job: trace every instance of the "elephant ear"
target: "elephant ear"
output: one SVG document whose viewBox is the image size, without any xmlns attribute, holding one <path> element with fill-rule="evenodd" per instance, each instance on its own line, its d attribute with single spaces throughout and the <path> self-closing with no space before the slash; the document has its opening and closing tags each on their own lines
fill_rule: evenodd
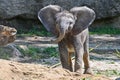
<svg viewBox="0 0 120 80">
<path fill-rule="evenodd" d="M 77 18 L 74 26 L 72 30 L 72 34 L 75 35 L 76 35 L 80 33 L 85 29 L 88 28 L 89 25 L 94 21 L 95 17 L 95 12 L 91 9 L 85 6 L 81 7 L 75 7 L 70 10 L 71 14 L 72 12 L 75 17 L 76 15 L 76 19 Z"/>
<path fill-rule="evenodd" d="M 54 34 L 57 34 L 56 28 L 55 25 L 56 27 L 55 19 L 55 15 L 59 12 L 61 12 L 62 8 L 60 6 L 54 5 L 49 5 L 41 9 L 38 13 L 38 17 L 41 22 L 48 31 Z"/>
</svg>

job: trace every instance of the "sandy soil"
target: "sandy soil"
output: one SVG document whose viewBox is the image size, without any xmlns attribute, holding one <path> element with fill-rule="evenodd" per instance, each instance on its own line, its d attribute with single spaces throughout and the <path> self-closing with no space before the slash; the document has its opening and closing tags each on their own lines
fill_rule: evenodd
<svg viewBox="0 0 120 80">
<path fill-rule="evenodd" d="M 79 75 L 79 76 L 74 73 L 68 71 L 61 68 L 57 68 L 51 69 L 46 67 L 42 65 L 34 64 L 25 63 L 21 63 L 10 61 L 0 59 L 0 80 L 110 80 L 110 79 L 104 76 L 98 75 L 100 76 L 96 75 L 86 75 L 88 74 Z M 84 79 L 85 78 L 87 79 Z"/>
<path fill-rule="evenodd" d="M 114 78 L 112 78 L 101 75 L 90 75 L 86 74 L 80 75 L 76 75 L 76 73 L 69 72 L 68 70 L 65 70 L 60 67 L 52 68 L 52 69 L 47 67 L 47 66 L 39 64 L 32 63 L 22 63 L 11 61 L 4 60 L 0 59 L 0 80 L 116 80 L 120 80 L 120 78 L 118 76 L 112 75 L 116 77 Z M 100 71 L 113 70 L 120 71 L 120 59 L 115 56 L 115 54 L 110 53 L 102 54 L 90 53 L 91 59 L 91 65 L 93 70 L 96 71 Z M 49 44 L 50 38 L 44 37 L 46 38 L 40 37 L 35 38 L 33 37 L 27 37 L 23 39 L 17 39 L 15 43 L 17 45 L 23 46 L 30 45 L 37 47 L 43 48 L 46 47 L 54 46 L 55 47 L 58 45 L 54 44 Z M 114 48 L 113 45 L 115 46 L 115 49 L 120 47 L 119 46 L 120 42 L 119 41 L 120 39 L 116 39 L 114 36 L 115 40 L 114 40 L 112 36 L 112 40 L 108 38 L 108 36 L 107 35 L 107 40 L 102 40 L 102 43 L 105 45 L 100 46 L 100 48 L 101 50 L 104 46 L 104 49 L 108 49 L 106 45 L 111 46 L 109 45 L 113 46 L 110 48 Z M 100 43 L 101 43 L 101 39 L 97 38 L 93 40 L 90 41 L 93 41 L 89 44 L 93 47 L 94 47 Z M 107 41 L 110 40 L 109 42 Z M 51 60 L 46 60 L 49 61 Z M 94 46 L 93 44 L 94 42 Z M 119 78 L 117 79 L 115 78 Z"/>
</svg>

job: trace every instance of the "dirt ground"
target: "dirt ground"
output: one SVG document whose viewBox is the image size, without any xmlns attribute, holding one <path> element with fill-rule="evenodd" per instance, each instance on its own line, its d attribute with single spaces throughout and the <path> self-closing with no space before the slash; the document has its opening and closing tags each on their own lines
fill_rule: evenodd
<svg viewBox="0 0 120 80">
<path fill-rule="evenodd" d="M 43 65 L 35 64 L 21 63 L 10 61 L 0 59 L 0 80 L 110 80 L 110 79 L 104 76 L 100 75 L 89 75 L 85 74 L 81 75 L 77 75 L 74 73 L 70 72 L 67 70 L 61 69 L 63 68 L 57 68 L 51 69 L 44 66 Z"/>
<path fill-rule="evenodd" d="M 101 43 L 102 41 L 102 45 L 101 45 L 98 47 L 97 47 L 95 52 L 90 52 L 91 62 L 91 66 L 94 72 L 97 72 L 98 74 L 90 75 L 86 74 L 80 75 L 76 75 L 76 73 L 70 72 L 67 70 L 62 69 L 61 66 L 59 66 L 55 68 L 50 68 L 46 65 L 42 65 L 45 63 L 40 62 L 36 64 L 36 62 L 30 63 L 23 63 L 11 61 L 5 60 L 0 59 L 0 80 L 120 80 L 120 75 L 119 77 L 120 71 L 120 59 L 117 57 L 115 55 L 111 50 L 116 49 L 120 50 L 120 36 L 118 37 L 119 36 L 114 37 L 110 36 L 106 35 L 108 36 L 92 36 L 90 37 L 95 37 L 90 39 L 90 47 L 93 48 L 97 45 Z M 14 44 L 17 45 L 22 46 L 31 45 L 37 47 L 43 48 L 45 47 L 49 47 L 53 46 L 54 47 L 58 47 L 56 46 L 58 45 L 49 43 L 50 39 L 51 38 L 43 37 L 27 37 L 23 38 L 18 38 L 15 42 Z M 48 62 L 51 64 L 53 64 L 56 59 L 58 64 L 59 60 L 60 59 L 56 58 L 51 58 L 49 59 L 44 59 L 44 61 Z M 106 78 L 105 74 L 99 74 L 101 72 L 105 72 L 108 71 L 106 74 L 111 74 L 110 77 L 108 75 Z M 113 74 L 109 73 L 110 70 L 111 72 L 112 70 Z M 106 52 L 101 52 L 101 51 L 105 51 Z M 41 61 L 43 61 L 42 59 Z"/>
</svg>

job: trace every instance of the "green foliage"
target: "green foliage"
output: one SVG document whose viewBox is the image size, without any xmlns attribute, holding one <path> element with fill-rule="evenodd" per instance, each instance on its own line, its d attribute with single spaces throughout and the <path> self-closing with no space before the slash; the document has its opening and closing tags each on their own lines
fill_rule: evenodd
<svg viewBox="0 0 120 80">
<path fill-rule="evenodd" d="M 88 77 L 89 78 L 85 78 L 79 80 L 92 80 L 92 79 Z"/>
<path fill-rule="evenodd" d="M 120 51 L 116 49 L 116 52 L 114 54 L 118 57 L 120 58 Z"/>
<path fill-rule="evenodd" d="M 41 54 L 38 54 L 42 51 L 38 48 L 32 47 L 33 46 L 29 46 L 27 47 L 29 48 L 25 49 L 18 48 L 24 56 L 32 57 L 32 59 L 37 59 L 41 58 Z"/>
<path fill-rule="evenodd" d="M 114 26 L 108 25 L 104 25 L 106 26 L 97 27 L 93 29 L 90 29 L 90 34 L 114 34 L 112 35 L 116 34 L 120 34 L 120 29 L 116 28 L 112 27 Z"/>
<path fill-rule="evenodd" d="M 45 49 L 44 48 L 43 53 L 51 55 L 49 56 L 51 57 L 58 57 L 58 52 L 56 48 L 54 47 L 49 47 Z"/>
<path fill-rule="evenodd" d="M 10 58 L 11 57 L 12 57 L 10 53 L 8 52 L 12 52 L 8 50 L 10 49 L 6 50 L 4 50 L 4 49 L 0 47 L 0 58 L 3 59 L 9 60 Z"/>
<path fill-rule="evenodd" d="M 0 55 L 0 58 L 8 60 L 10 59 L 10 55 L 5 53 L 5 54 Z"/>
<path fill-rule="evenodd" d="M 109 64 L 115 64 L 115 62 L 111 61 L 113 62 L 109 62 Z"/>
<path fill-rule="evenodd" d="M 18 35 L 23 36 L 34 36 L 32 35 L 41 36 L 51 36 L 52 34 L 45 29 L 44 26 L 40 25 L 41 26 L 36 26 L 30 27 L 32 28 L 28 30 L 24 30 L 22 29 L 18 30 Z M 93 28 L 90 28 L 90 34 L 120 34 L 120 29 L 116 28 L 111 25 L 105 25 L 103 26 L 99 27 L 101 26 L 97 27 L 97 26 Z"/>
<path fill-rule="evenodd" d="M 39 59 L 51 57 L 58 57 L 58 52 L 56 48 L 54 47 L 43 48 L 45 49 L 41 48 L 39 48 L 32 46 L 28 46 L 27 49 L 23 50 L 25 49 L 18 48 L 23 54 L 25 56 L 32 57 L 30 58 L 37 60 L 35 59 Z"/>
<path fill-rule="evenodd" d="M 96 74 L 98 74 L 102 75 L 100 74 L 105 75 L 110 77 L 111 76 L 115 76 L 113 75 L 118 76 L 120 76 L 120 72 L 117 70 L 107 70 L 103 71 L 95 71 Z"/>
<path fill-rule="evenodd" d="M 33 35 L 40 36 L 50 36 L 52 34 L 50 33 L 41 25 L 42 26 L 34 26 L 30 28 L 32 29 L 28 30 L 21 30 L 23 29 L 19 30 L 18 31 L 18 36 L 35 36 Z"/>
</svg>

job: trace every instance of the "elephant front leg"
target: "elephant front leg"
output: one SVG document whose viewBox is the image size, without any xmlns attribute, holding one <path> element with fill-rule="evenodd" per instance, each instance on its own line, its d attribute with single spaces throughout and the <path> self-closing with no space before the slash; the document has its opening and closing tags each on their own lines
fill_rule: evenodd
<svg viewBox="0 0 120 80">
<path fill-rule="evenodd" d="M 87 74 L 93 74 L 90 66 L 89 55 L 89 44 L 88 40 L 89 42 L 88 38 L 87 38 L 84 44 L 84 53 L 83 58 L 85 70 L 84 73 Z"/>
<path fill-rule="evenodd" d="M 75 49 L 76 53 L 75 51 L 75 72 L 79 72 L 77 73 L 82 74 L 82 70 L 83 60 L 83 48 L 81 46 L 81 48 L 77 50 L 78 49 Z"/>
<path fill-rule="evenodd" d="M 60 58 L 62 66 L 62 67 L 71 71 L 73 71 L 72 66 L 71 57 L 67 50 L 67 48 L 64 42 L 62 40 L 61 43 L 60 41 L 58 45 L 59 47 Z"/>
<path fill-rule="evenodd" d="M 89 56 L 88 52 L 85 52 L 83 57 L 85 70 L 84 73 L 85 74 L 93 74 L 91 69 L 89 60 Z"/>
<path fill-rule="evenodd" d="M 75 39 L 74 42 L 75 56 L 75 72 L 80 73 L 78 74 L 82 74 L 82 70 L 83 60 L 83 52 L 84 54 L 83 46 L 81 42 L 79 40 Z"/>
</svg>

